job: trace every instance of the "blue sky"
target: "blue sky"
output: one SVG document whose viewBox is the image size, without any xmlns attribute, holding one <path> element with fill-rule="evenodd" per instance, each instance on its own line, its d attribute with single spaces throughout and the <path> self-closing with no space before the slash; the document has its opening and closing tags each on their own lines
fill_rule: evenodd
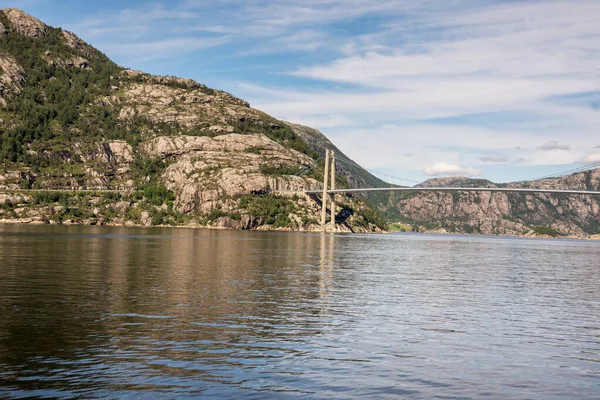
<svg viewBox="0 0 600 400">
<path fill-rule="evenodd" d="M 538 0 L 506 1 L 484 0 L 304 0 L 292 1 L 270 0 L 81 1 L 65 0 L 0 0 L 0 7 L 19 7 L 49 24 L 71 30 L 122 65 L 152 73 L 188 77 L 215 88 L 226 90 L 278 118 L 319 128 L 348 155 L 371 170 L 419 181 L 435 176 L 460 175 L 507 181 L 529 179 L 600 161 L 600 112 L 592 106 L 600 101 L 600 0 Z"/>
</svg>

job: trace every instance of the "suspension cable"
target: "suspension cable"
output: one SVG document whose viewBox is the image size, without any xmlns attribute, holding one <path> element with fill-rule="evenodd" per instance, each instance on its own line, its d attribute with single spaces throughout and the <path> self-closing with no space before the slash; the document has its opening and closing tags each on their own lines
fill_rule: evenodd
<svg viewBox="0 0 600 400">
<path fill-rule="evenodd" d="M 346 164 L 366 171 L 374 175 L 384 176 L 385 177 L 397 180 L 413 183 L 417 184 L 422 182 L 399 177 L 390 175 L 376 171 L 365 168 L 361 166 L 355 162 L 345 157 L 340 156 L 336 155 L 336 161 L 341 161 L 342 163 L 346 163 Z"/>
<path fill-rule="evenodd" d="M 586 171 L 590 169 L 594 169 L 598 167 L 600 167 L 600 162 L 597 162 L 580 167 L 548 175 L 533 179 L 533 181 L 538 180 L 550 178 L 559 177 L 569 174 Z"/>
</svg>

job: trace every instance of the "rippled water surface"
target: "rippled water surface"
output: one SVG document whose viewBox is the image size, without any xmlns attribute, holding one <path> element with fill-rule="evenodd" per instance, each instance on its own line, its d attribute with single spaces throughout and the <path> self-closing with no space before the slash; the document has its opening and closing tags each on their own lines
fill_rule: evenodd
<svg viewBox="0 0 600 400">
<path fill-rule="evenodd" d="M 416 235 L 333 235 L 88 227 L 0 226 L 0 398 L 46 397 L 51 398 L 297 398 L 472 398 L 525 399 L 600 398 L 600 243 L 583 241 Z"/>
</svg>

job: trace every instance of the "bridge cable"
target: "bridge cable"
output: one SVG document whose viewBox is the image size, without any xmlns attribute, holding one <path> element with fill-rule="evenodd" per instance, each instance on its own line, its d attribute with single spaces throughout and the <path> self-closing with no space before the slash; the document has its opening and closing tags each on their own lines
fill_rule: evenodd
<svg viewBox="0 0 600 400">
<path fill-rule="evenodd" d="M 355 162 L 347 158 L 336 155 L 336 161 L 341 161 L 342 163 L 346 163 L 346 165 L 352 166 L 366 171 L 372 174 L 373 175 L 377 175 L 382 176 L 393 179 L 417 184 L 422 183 L 417 181 L 399 177 L 390 175 L 376 171 L 372 170 L 366 168 L 361 166 Z"/>
<path fill-rule="evenodd" d="M 365 168 L 361 166 L 354 162 L 342 159 L 341 161 L 346 163 L 346 164 L 366 171 L 372 174 L 373 175 L 377 175 L 397 180 L 409 182 L 417 184 L 421 183 L 421 182 L 404 178 L 399 177 L 390 175 L 376 171 Z"/>
<path fill-rule="evenodd" d="M 295 174 L 293 175 L 296 176 L 302 176 L 308 173 L 318 166 L 320 161 L 324 158 L 323 157 L 319 157 L 318 159 L 313 161 L 307 166 Z"/>
<path fill-rule="evenodd" d="M 533 179 L 533 181 L 550 178 L 557 178 L 565 176 L 565 175 L 579 172 L 583 172 L 588 170 L 590 169 L 594 169 L 600 167 L 600 162 L 597 162 L 580 167 L 560 172 L 553 174 L 547 175 L 537 178 Z"/>
</svg>

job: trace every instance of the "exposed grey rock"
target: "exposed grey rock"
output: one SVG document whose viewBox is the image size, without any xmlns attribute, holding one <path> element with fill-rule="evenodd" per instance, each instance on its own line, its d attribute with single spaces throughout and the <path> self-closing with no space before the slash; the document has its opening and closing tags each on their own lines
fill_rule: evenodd
<svg viewBox="0 0 600 400">
<path fill-rule="evenodd" d="M 14 30 L 18 33 L 25 36 L 36 38 L 46 36 L 48 32 L 47 26 L 38 19 L 30 15 L 19 9 L 11 8 L 2 10 L 6 16 Z"/>
</svg>

